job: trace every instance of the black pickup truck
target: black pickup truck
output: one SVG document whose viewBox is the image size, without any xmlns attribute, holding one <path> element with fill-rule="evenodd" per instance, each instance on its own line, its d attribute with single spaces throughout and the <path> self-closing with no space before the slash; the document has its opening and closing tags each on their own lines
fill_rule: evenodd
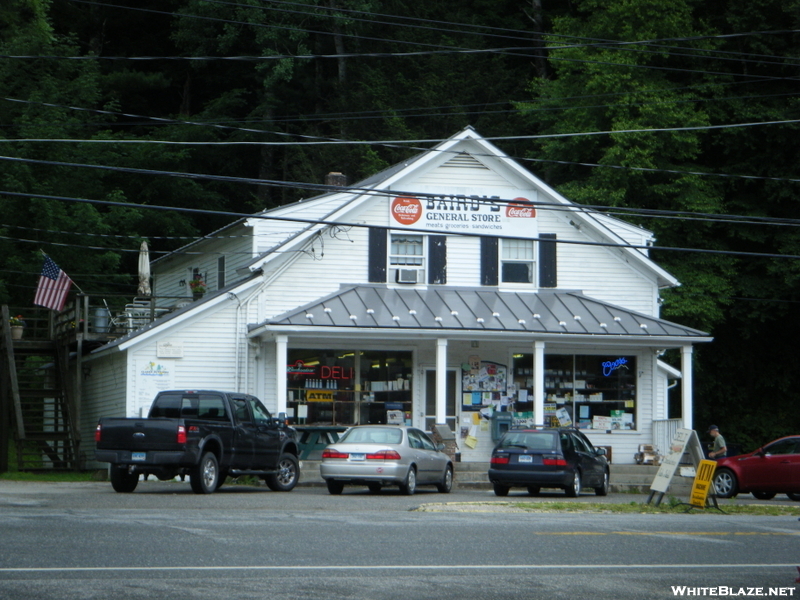
<svg viewBox="0 0 800 600">
<path fill-rule="evenodd" d="M 269 488 L 275 491 L 291 491 L 299 479 L 298 444 L 295 430 L 287 426 L 282 418 L 274 418 L 258 399 L 250 395 L 215 391 L 161 391 L 155 398 L 147 418 L 101 418 L 97 426 L 95 436 L 97 461 L 110 462 L 110 479 L 114 490 L 123 493 L 134 492 L 141 475 L 155 475 L 160 481 L 189 475 L 192 490 L 199 494 L 211 494 L 230 476 L 251 475 L 263 478 Z"/>
</svg>

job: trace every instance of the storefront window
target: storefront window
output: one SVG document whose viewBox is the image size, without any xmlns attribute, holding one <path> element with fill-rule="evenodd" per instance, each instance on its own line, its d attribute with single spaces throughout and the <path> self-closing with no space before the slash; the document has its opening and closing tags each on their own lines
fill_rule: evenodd
<svg viewBox="0 0 800 600">
<path fill-rule="evenodd" d="M 636 357 L 615 355 L 545 355 L 544 386 L 545 390 L 544 423 L 553 426 L 570 424 L 582 429 L 606 430 L 636 430 Z M 514 355 L 514 379 L 518 392 L 516 411 L 533 411 L 533 354 Z"/>
<path fill-rule="evenodd" d="M 302 425 L 348 425 L 396 422 L 403 423 L 411 419 L 411 392 L 412 355 L 410 351 L 311 350 L 293 349 L 288 352 L 289 361 L 287 368 L 288 407 L 294 416 L 294 423 Z"/>
</svg>

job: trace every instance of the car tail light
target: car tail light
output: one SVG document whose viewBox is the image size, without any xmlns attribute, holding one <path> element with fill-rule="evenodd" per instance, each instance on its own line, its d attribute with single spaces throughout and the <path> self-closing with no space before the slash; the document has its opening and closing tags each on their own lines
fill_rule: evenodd
<svg viewBox="0 0 800 600">
<path fill-rule="evenodd" d="M 384 450 L 373 453 L 366 453 L 366 459 L 373 460 L 400 460 L 401 458 L 400 454 L 394 450 Z"/>
<path fill-rule="evenodd" d="M 492 456 L 490 460 L 491 465 L 492 464 L 508 464 L 511 457 L 507 456 Z"/>
<path fill-rule="evenodd" d="M 562 458 L 543 458 L 543 465 L 554 466 L 560 466 L 564 467 L 567 466 L 567 461 Z"/>
<path fill-rule="evenodd" d="M 344 453 L 337 450 L 331 449 L 325 449 L 322 454 L 323 459 L 346 459 L 350 456 L 348 453 Z"/>
<path fill-rule="evenodd" d="M 177 444 L 186 444 L 187 440 L 187 436 L 185 427 L 183 425 L 179 425 L 177 429 Z"/>
<path fill-rule="evenodd" d="M 102 436 L 102 425 L 98 424 L 95 431 L 94 438 L 95 442 L 101 442 Z"/>
</svg>

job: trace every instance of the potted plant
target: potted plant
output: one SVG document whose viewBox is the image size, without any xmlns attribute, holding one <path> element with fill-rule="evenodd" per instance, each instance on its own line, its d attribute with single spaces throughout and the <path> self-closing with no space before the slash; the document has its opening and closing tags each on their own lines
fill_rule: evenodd
<svg viewBox="0 0 800 600">
<path fill-rule="evenodd" d="M 190 280 L 189 284 L 192 294 L 195 299 L 201 298 L 205 294 L 206 290 L 206 285 L 204 281 L 200 278 L 196 278 L 191 280 Z"/>
<path fill-rule="evenodd" d="M 23 330 L 25 326 L 25 321 L 21 315 L 19 315 L 10 317 L 9 322 L 11 333 L 12 340 L 18 340 L 22 339 Z"/>
</svg>

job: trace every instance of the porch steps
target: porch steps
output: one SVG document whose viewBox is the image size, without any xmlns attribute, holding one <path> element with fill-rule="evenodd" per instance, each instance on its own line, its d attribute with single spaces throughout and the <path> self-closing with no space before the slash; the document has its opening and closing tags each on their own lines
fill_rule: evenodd
<svg viewBox="0 0 800 600">
<path fill-rule="evenodd" d="M 650 494 L 650 486 L 659 467 L 648 465 L 615 465 L 611 464 L 611 492 L 615 493 Z M 466 463 L 460 462 L 454 464 L 455 468 L 454 479 L 456 487 L 479 489 L 492 489 L 488 476 L 489 463 L 481 462 Z M 302 460 L 301 465 L 300 485 L 325 485 L 319 473 L 320 460 Z M 692 479 L 681 477 L 677 472 L 666 494 L 678 497 L 685 497 L 690 494 Z"/>
</svg>

